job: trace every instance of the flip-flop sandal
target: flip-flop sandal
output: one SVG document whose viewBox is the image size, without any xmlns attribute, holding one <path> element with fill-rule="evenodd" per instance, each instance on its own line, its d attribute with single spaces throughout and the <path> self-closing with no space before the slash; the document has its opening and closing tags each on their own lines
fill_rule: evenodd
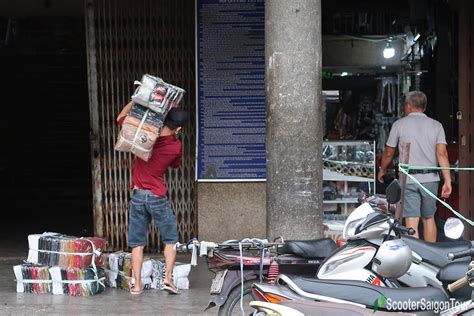
<svg viewBox="0 0 474 316">
<path fill-rule="evenodd" d="M 142 290 L 136 291 L 132 289 L 134 288 L 130 288 L 130 294 L 134 295 L 138 295 L 142 294 L 143 291 Z"/>
<path fill-rule="evenodd" d="M 171 284 L 166 284 L 165 282 L 165 287 L 164 285 L 163 290 L 167 291 L 170 294 L 179 295 L 181 293 L 179 289 L 175 286 Z"/>
<path fill-rule="evenodd" d="M 142 294 L 142 291 L 144 290 L 138 290 L 140 291 L 133 290 L 134 286 L 134 284 L 133 283 L 129 283 L 129 290 L 130 294 L 134 295 L 138 295 Z"/>
</svg>

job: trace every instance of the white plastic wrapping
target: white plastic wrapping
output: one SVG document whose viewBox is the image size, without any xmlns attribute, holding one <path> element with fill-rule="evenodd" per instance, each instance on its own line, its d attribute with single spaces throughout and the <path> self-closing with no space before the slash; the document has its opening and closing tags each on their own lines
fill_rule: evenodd
<svg viewBox="0 0 474 316">
<path fill-rule="evenodd" d="M 133 102 L 137 103 L 146 107 L 155 112 L 165 115 L 172 108 L 177 106 L 181 101 L 184 95 L 185 90 L 165 82 L 160 78 L 145 73 L 142 78 L 141 82 L 135 82 L 139 85 L 133 94 L 132 97 Z"/>
</svg>

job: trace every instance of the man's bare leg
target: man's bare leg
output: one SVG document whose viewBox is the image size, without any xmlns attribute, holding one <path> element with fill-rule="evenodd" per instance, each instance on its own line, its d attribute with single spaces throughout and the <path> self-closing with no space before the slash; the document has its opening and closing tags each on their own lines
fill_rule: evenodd
<svg viewBox="0 0 474 316">
<path fill-rule="evenodd" d="M 176 252 L 174 249 L 174 244 L 165 244 L 164 251 L 165 260 L 166 266 L 166 270 L 165 281 L 164 279 L 165 284 L 174 285 L 173 282 L 172 275 L 174 266 L 176 259 Z"/>
<path fill-rule="evenodd" d="M 405 220 L 405 226 L 408 228 L 412 227 L 415 231 L 415 233 L 412 237 L 419 238 L 418 230 L 419 222 L 419 217 L 406 217 Z"/>
<path fill-rule="evenodd" d="M 434 218 L 434 216 L 430 217 L 422 217 L 423 228 L 423 232 L 424 240 L 428 242 L 436 242 L 437 234 L 436 224 Z"/>
<path fill-rule="evenodd" d="M 132 248 L 132 254 L 131 263 L 135 282 L 134 283 L 133 291 L 137 292 L 142 290 L 141 273 L 143 261 L 143 252 L 144 248 L 143 246 L 140 246 Z"/>
</svg>

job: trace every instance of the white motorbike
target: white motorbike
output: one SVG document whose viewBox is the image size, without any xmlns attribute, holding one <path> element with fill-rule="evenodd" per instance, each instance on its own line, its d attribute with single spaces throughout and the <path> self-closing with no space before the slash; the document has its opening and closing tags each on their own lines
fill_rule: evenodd
<svg viewBox="0 0 474 316">
<path fill-rule="evenodd" d="M 254 293 L 258 297 L 265 297 L 265 293 L 273 291 L 274 297 L 297 299 L 303 297 L 320 301 L 354 304 L 363 307 L 374 307 L 374 302 L 381 296 L 397 301 L 409 300 L 416 301 L 424 300 L 445 301 L 449 297 L 470 299 L 471 290 L 468 286 L 458 290 L 457 293 L 448 293 L 445 286 L 465 275 L 469 262 L 462 258 L 465 261 L 449 263 L 448 252 L 464 251 L 471 248 L 471 243 L 467 241 L 457 241 L 433 244 L 406 236 L 399 237 L 403 234 L 414 234 L 413 229 L 404 227 L 389 214 L 384 213 L 365 203 L 352 212 L 345 223 L 343 234 L 348 243 L 336 251 L 324 261 L 317 273 L 317 279 L 303 278 L 280 275 L 276 286 L 272 287 L 262 284 L 254 284 Z M 387 188 L 387 198 L 390 204 L 397 202 L 400 197 L 400 189 L 397 182 Z M 452 219 L 447 223 L 453 227 L 462 234 L 463 228 L 459 220 Z"/>
</svg>

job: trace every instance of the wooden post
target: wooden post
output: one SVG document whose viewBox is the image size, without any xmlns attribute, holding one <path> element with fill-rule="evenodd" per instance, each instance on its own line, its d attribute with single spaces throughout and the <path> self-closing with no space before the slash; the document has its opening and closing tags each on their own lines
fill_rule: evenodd
<svg viewBox="0 0 474 316">
<path fill-rule="evenodd" d="M 399 172 L 399 181 L 401 188 L 401 194 L 400 201 L 398 202 L 396 211 L 395 216 L 396 219 L 401 220 L 403 216 L 404 197 L 407 178 L 407 175 L 401 172 Z M 402 147 L 401 157 L 399 163 L 402 163 L 407 164 L 409 160 L 410 144 L 411 143 L 405 143 Z"/>
</svg>

